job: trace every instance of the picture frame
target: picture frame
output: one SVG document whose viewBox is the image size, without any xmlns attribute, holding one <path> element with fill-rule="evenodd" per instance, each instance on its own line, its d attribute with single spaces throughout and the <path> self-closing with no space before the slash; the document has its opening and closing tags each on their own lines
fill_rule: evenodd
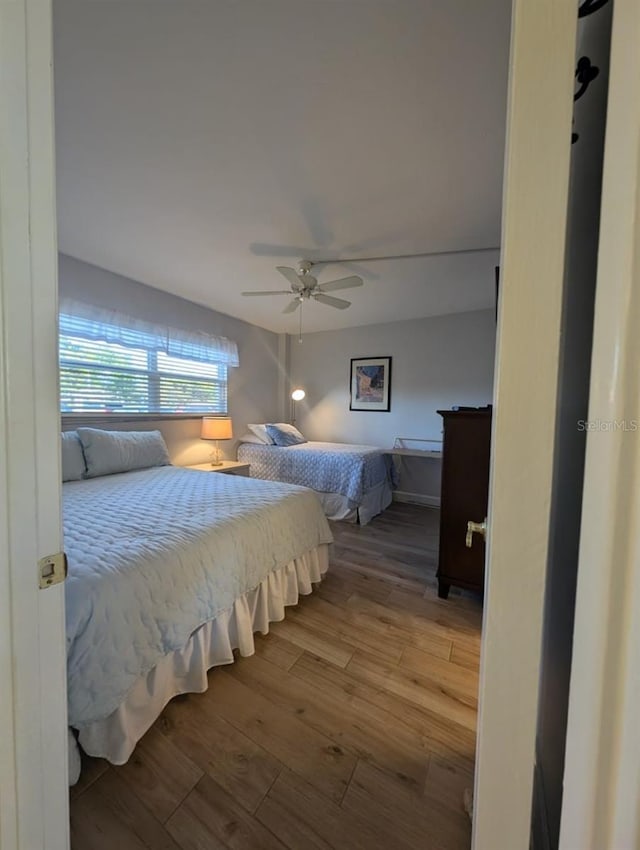
<svg viewBox="0 0 640 850">
<path fill-rule="evenodd" d="M 350 378 L 350 411 L 377 412 L 389 412 L 391 401 L 391 375 L 392 357 L 364 357 L 351 359 Z"/>
</svg>

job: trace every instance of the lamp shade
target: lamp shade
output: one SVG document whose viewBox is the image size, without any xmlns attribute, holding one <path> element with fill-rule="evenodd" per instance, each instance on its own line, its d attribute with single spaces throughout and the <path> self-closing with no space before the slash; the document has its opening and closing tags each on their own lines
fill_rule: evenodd
<svg viewBox="0 0 640 850">
<path fill-rule="evenodd" d="M 231 439 L 233 436 L 231 419 L 227 418 L 221 418 L 205 417 L 202 419 L 201 438 L 205 440 Z"/>
<path fill-rule="evenodd" d="M 300 401 L 304 399 L 306 394 L 303 388 L 296 388 L 292 391 L 291 396 L 292 400 L 296 401 Z"/>
</svg>

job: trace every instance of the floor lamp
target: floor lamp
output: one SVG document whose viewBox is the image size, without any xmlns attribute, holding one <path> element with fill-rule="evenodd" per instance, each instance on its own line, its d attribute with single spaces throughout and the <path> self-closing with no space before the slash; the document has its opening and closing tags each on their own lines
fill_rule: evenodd
<svg viewBox="0 0 640 850">
<path fill-rule="evenodd" d="M 306 394 L 302 388 L 295 388 L 291 393 L 291 424 L 295 426 L 296 418 L 296 402 L 300 401 L 304 399 Z"/>
</svg>

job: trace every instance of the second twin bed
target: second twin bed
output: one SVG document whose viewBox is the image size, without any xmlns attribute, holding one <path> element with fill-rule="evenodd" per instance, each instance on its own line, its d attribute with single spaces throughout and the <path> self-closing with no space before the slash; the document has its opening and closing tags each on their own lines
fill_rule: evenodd
<svg viewBox="0 0 640 850">
<path fill-rule="evenodd" d="M 321 502 L 326 516 L 331 520 L 358 521 L 364 525 L 390 505 L 396 480 L 396 474 L 391 455 L 383 450 L 372 446 L 310 441 L 294 445 L 282 446 L 243 442 L 238 449 L 238 459 L 251 465 L 251 477 L 295 484 L 314 489 Z"/>
</svg>

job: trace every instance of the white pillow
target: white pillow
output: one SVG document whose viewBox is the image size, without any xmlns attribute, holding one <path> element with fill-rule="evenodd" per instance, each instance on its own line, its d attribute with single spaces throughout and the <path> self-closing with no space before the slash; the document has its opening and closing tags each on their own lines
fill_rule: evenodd
<svg viewBox="0 0 640 850">
<path fill-rule="evenodd" d="M 259 440 L 262 444 L 269 445 L 273 445 L 273 441 L 267 432 L 265 424 L 248 424 L 248 428 Z"/>
<path fill-rule="evenodd" d="M 87 468 L 86 478 L 88 478 L 171 464 L 167 448 L 161 433 L 157 431 L 111 431 L 83 427 L 76 429 L 84 451 Z"/>
<path fill-rule="evenodd" d="M 241 438 L 240 436 L 239 442 L 244 443 L 248 443 L 255 444 L 264 445 L 261 439 L 251 432 L 246 432 Z"/>
</svg>

